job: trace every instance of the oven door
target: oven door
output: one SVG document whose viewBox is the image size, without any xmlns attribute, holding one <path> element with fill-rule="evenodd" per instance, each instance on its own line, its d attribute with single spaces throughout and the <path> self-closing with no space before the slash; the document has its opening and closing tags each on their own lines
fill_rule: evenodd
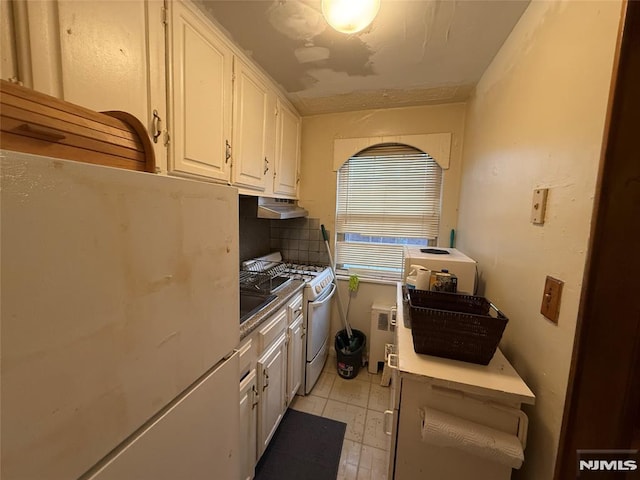
<svg viewBox="0 0 640 480">
<path fill-rule="evenodd" d="M 312 361 L 321 349 L 329 335 L 330 331 L 331 309 L 331 300 L 335 293 L 336 289 L 335 284 L 331 283 L 331 287 L 316 300 L 307 303 L 307 339 L 306 358 L 308 362 Z"/>
</svg>

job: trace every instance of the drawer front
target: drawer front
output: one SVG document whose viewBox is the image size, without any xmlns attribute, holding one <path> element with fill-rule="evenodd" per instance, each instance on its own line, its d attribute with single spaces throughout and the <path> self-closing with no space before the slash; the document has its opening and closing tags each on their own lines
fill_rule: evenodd
<svg viewBox="0 0 640 480">
<path fill-rule="evenodd" d="M 252 337 L 248 337 L 241 343 L 238 349 L 239 353 L 239 358 L 240 368 L 239 372 L 241 378 L 249 372 L 253 368 L 255 368 L 255 364 L 257 360 L 257 344 L 256 340 Z"/>
<path fill-rule="evenodd" d="M 258 332 L 259 349 L 259 353 L 263 353 L 268 348 L 271 343 L 277 339 L 280 334 L 286 330 L 287 326 L 287 310 L 283 308 L 273 315 Z"/>
<path fill-rule="evenodd" d="M 299 293 L 287 304 L 288 320 L 290 326 L 299 316 L 303 314 L 303 297 L 302 293 Z"/>
</svg>

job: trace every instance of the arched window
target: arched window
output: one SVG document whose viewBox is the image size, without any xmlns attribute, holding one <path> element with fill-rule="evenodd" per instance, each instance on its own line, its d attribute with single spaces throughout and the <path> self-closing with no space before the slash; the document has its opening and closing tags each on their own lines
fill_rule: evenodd
<svg viewBox="0 0 640 480">
<path fill-rule="evenodd" d="M 336 220 L 336 268 L 344 270 L 354 270 L 366 276 L 400 279 L 403 266 L 403 245 L 427 245 L 436 243 L 438 234 L 441 204 L 442 168 L 426 153 L 408 145 L 393 143 L 386 143 L 367 148 L 353 156 L 338 169 Z"/>
</svg>

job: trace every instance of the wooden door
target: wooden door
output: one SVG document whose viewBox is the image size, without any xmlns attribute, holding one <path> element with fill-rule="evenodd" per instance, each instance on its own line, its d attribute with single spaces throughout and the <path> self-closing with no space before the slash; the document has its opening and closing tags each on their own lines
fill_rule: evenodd
<svg viewBox="0 0 640 480">
<path fill-rule="evenodd" d="M 638 140 L 640 118 L 640 3 L 631 1 L 626 4 L 626 15 L 616 64 L 615 83 L 609 107 L 605 144 L 599 176 L 589 255 L 582 295 L 555 474 L 555 480 L 576 478 L 577 449 L 638 449 L 640 444 L 640 305 L 638 301 L 640 262 L 640 147 Z M 610 472 L 599 472 L 597 478 L 637 478 L 637 472 Z M 633 459 L 640 463 L 637 453 Z"/>
</svg>

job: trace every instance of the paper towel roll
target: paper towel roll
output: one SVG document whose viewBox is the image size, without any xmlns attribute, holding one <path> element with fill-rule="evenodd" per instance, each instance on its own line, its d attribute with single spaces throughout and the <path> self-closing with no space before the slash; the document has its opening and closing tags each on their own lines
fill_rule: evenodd
<svg viewBox="0 0 640 480">
<path fill-rule="evenodd" d="M 500 463 L 517 469 L 521 467 L 524 457 L 522 445 L 516 436 L 433 409 L 425 407 L 420 412 L 422 419 L 422 441 L 441 447 L 450 447 L 459 449 L 468 453 Z"/>
</svg>

